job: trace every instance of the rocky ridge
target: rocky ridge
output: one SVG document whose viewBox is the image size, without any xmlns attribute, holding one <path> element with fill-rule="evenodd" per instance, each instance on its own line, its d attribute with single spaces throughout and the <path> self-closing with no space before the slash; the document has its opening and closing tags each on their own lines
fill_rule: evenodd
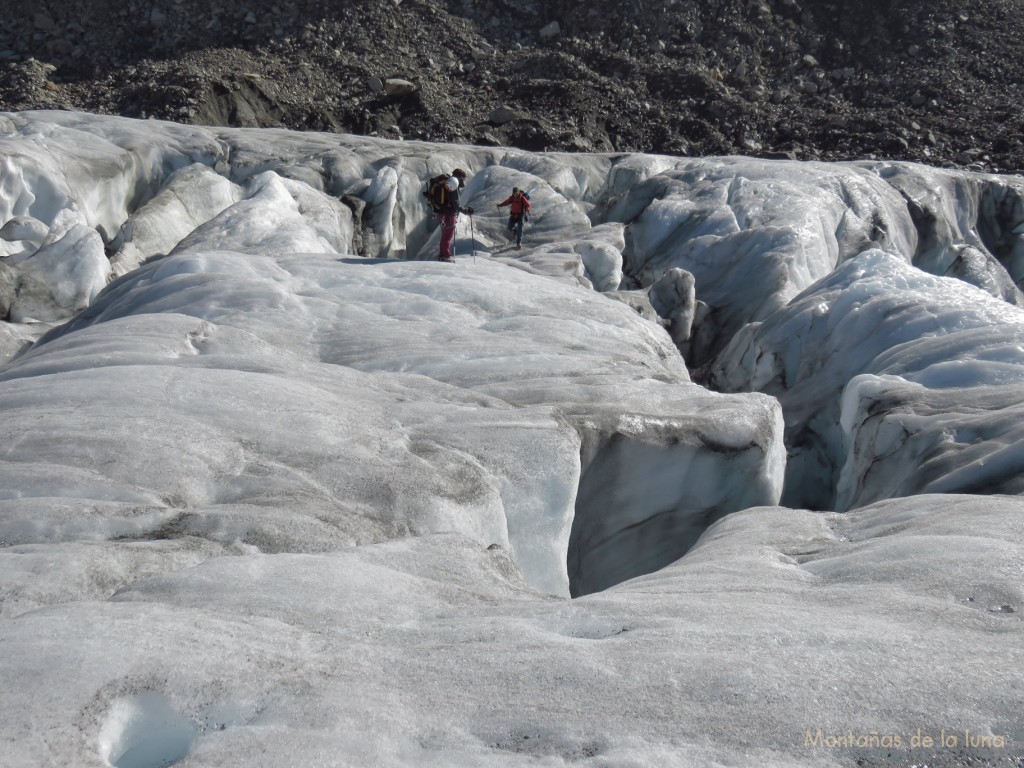
<svg viewBox="0 0 1024 768">
<path fill-rule="evenodd" d="M 214 125 L 281 127 L 493 145 L 548 151 L 643 151 L 695 156 L 735 154 L 822 160 L 894 159 L 999 172 L 1024 170 L 1020 85 L 1024 80 L 1024 21 L 1014 0 L 995 0 L 969 7 L 946 0 L 861 0 L 845 3 L 822 0 L 598 0 L 585 4 L 559 0 L 356 0 L 339 4 L 315 0 L 89 0 L 19 2 L 0 32 L 0 109 L 59 108 Z"/>
</svg>

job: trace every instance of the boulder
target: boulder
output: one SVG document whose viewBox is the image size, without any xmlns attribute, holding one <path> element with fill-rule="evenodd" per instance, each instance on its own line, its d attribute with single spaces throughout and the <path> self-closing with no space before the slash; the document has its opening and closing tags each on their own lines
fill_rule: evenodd
<svg viewBox="0 0 1024 768">
<path fill-rule="evenodd" d="M 503 105 L 493 110 L 488 117 L 488 122 L 494 125 L 502 125 L 511 122 L 519 117 L 518 113 L 508 106 Z"/>
<path fill-rule="evenodd" d="M 417 86 L 409 80 L 398 78 L 388 78 L 384 83 L 384 90 L 388 96 L 401 97 L 410 95 L 417 90 Z"/>
<path fill-rule="evenodd" d="M 551 40 L 557 37 L 561 34 L 561 29 L 558 21 L 553 21 L 543 27 L 539 32 L 540 38 L 543 40 Z"/>
</svg>

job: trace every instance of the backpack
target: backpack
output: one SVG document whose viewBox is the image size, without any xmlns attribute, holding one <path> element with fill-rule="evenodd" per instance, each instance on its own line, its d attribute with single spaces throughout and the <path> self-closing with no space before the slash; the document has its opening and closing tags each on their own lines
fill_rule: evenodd
<svg viewBox="0 0 1024 768">
<path fill-rule="evenodd" d="M 525 190 L 520 190 L 521 197 L 526 201 L 529 202 L 531 198 L 529 192 Z M 524 207 L 521 214 L 524 220 L 525 221 L 529 221 L 530 217 L 528 210 Z"/>
<path fill-rule="evenodd" d="M 427 187 L 423 194 L 428 200 L 434 213 L 441 211 L 447 200 L 447 189 L 445 183 L 450 177 L 448 174 L 441 174 L 430 179 L 427 183 Z"/>
</svg>

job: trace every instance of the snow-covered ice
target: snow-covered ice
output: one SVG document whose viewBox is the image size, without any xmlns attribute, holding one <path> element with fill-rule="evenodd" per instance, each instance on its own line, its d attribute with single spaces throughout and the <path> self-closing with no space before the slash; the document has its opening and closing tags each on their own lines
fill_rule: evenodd
<svg viewBox="0 0 1024 768">
<path fill-rule="evenodd" d="M 1024 599 L 1023 311 L 1017 282 L 1024 273 L 1024 180 L 889 163 L 815 164 L 750 159 L 551 154 L 271 130 L 207 128 L 70 113 L 0 114 L 0 414 L 0 725 L 6 765 L 668 766 L 952 765 L 1019 760 L 1024 753 Z M 422 195 L 425 179 L 460 166 L 469 172 L 454 265 L 435 263 L 438 235 Z M 535 210 L 523 251 L 511 251 L 502 201 L 514 185 L 529 190 Z M 913 735 L 945 733 L 958 741 L 927 749 Z"/>
</svg>

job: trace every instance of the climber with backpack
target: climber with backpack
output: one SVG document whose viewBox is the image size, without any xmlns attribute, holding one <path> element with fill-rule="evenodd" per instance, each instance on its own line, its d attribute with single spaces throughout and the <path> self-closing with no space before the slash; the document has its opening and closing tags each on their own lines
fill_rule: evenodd
<svg viewBox="0 0 1024 768">
<path fill-rule="evenodd" d="M 525 221 L 527 221 L 531 210 L 530 195 L 517 187 L 513 187 L 512 195 L 496 205 L 499 209 L 505 206 L 510 206 L 510 215 L 507 227 L 516 239 L 516 250 L 520 250 L 522 246 L 523 229 Z"/>
<path fill-rule="evenodd" d="M 452 246 L 459 212 L 472 216 L 474 210 L 470 207 L 460 206 L 459 191 L 465 184 L 466 172 L 458 167 L 450 175 L 442 174 L 429 180 L 425 193 L 433 210 L 440 222 L 441 232 L 439 261 L 453 263 Z"/>
</svg>

